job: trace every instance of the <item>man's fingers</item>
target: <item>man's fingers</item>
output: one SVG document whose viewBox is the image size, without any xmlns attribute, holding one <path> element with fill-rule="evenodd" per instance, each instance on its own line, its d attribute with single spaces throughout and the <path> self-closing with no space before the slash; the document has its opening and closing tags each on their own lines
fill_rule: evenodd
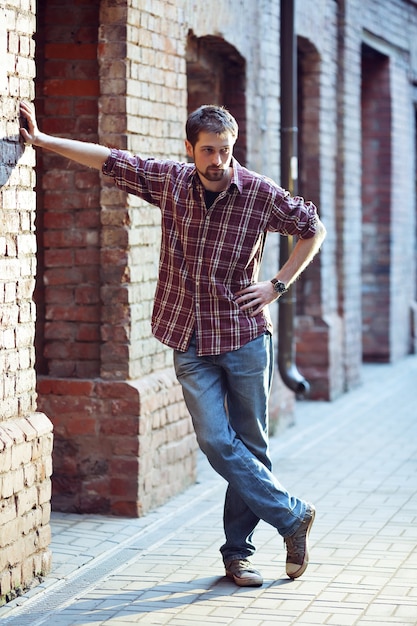
<svg viewBox="0 0 417 626">
<path fill-rule="evenodd" d="M 25 102 L 20 102 L 20 109 L 21 122 L 20 131 L 21 135 L 26 143 L 33 143 L 37 129 L 34 114 L 34 110 L 32 106 Z"/>
</svg>

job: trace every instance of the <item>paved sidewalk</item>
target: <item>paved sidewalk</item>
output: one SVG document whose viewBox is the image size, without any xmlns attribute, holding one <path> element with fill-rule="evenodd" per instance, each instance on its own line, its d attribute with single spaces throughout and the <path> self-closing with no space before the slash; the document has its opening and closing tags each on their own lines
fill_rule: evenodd
<svg viewBox="0 0 417 626">
<path fill-rule="evenodd" d="M 318 512 L 311 536 L 311 562 L 304 576 L 293 582 L 285 576 L 285 552 L 282 540 L 270 526 L 261 522 L 255 536 L 258 549 L 254 562 L 266 580 L 262 588 L 239 588 L 225 578 L 218 549 L 223 540 L 221 517 L 225 483 L 202 461 L 199 483 L 157 510 L 140 520 L 52 514 L 54 568 L 50 576 L 39 586 L 0 609 L 0 619 L 3 625 L 98 626 L 121 626 L 163 624 L 174 626 L 217 625 L 260 626 L 313 625 L 360 626 L 417 625 L 417 357 L 411 356 L 395 365 L 365 365 L 362 386 L 332 403 L 298 403 L 296 425 L 271 440 L 275 472 L 290 491 L 315 503 Z"/>
</svg>

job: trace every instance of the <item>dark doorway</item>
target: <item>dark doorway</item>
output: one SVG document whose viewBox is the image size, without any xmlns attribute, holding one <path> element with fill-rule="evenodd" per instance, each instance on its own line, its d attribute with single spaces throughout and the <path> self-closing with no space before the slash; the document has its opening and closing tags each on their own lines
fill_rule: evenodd
<svg viewBox="0 0 417 626">
<path fill-rule="evenodd" d="M 234 155 L 241 164 L 245 166 L 246 158 L 246 107 L 245 84 L 245 61 L 235 48 L 219 37 L 209 36 L 198 38 L 190 31 L 188 38 L 187 53 L 186 57 L 187 67 L 188 113 L 205 104 L 215 104 L 225 106 L 236 119 L 239 125 L 239 137 L 234 150 Z"/>
<path fill-rule="evenodd" d="M 362 50 L 362 81 L 361 104 L 362 139 L 362 335 L 364 361 L 387 361 L 390 357 L 390 335 L 389 331 L 390 305 L 389 283 L 390 279 L 390 226 L 391 174 L 391 106 L 389 76 L 389 58 L 364 44 Z"/>
</svg>

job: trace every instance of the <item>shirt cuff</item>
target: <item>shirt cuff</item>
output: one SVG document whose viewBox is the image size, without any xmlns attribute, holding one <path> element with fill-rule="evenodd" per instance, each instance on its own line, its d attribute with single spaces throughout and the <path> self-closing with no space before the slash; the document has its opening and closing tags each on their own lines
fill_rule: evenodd
<svg viewBox="0 0 417 626">
<path fill-rule="evenodd" d="M 117 150 L 113 148 L 109 156 L 105 162 L 102 167 L 102 173 L 105 175 L 109 176 L 113 176 L 113 169 L 116 162 L 117 156 Z"/>
</svg>

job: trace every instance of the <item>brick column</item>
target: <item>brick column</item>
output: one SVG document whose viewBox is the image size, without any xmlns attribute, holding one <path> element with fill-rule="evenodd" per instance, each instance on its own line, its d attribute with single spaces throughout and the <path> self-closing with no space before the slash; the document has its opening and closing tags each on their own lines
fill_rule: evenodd
<svg viewBox="0 0 417 626">
<path fill-rule="evenodd" d="M 150 321 L 159 255 L 159 210 L 118 190 L 111 179 L 56 159 L 51 169 L 44 159 L 45 203 L 52 193 L 64 224 L 63 228 L 52 222 L 46 205 L 44 246 L 52 244 L 57 255 L 45 250 L 45 308 L 48 321 L 45 331 L 44 354 L 47 370 L 38 382 L 41 405 L 54 422 L 56 436 L 53 490 L 53 505 L 60 510 L 138 516 L 157 506 L 195 480 L 196 450 L 195 437 L 172 366 L 172 354 L 151 336 Z M 62 76 L 43 75 L 44 89 L 50 89 L 44 108 L 54 101 L 57 114 L 76 139 L 87 103 L 91 109 L 90 134 L 80 138 L 155 156 L 183 158 L 183 127 L 186 116 L 184 41 L 172 42 L 173 23 L 177 15 L 155 17 L 153 13 L 129 8 L 126 1 L 101 2 L 100 12 L 84 4 L 61 16 L 46 6 L 43 38 L 45 55 L 50 54 L 44 71 L 58 71 Z M 81 218 L 91 216 L 89 240 L 82 238 Z M 65 229 L 70 228 L 68 253 L 78 252 L 79 257 L 64 257 Z M 155 38 L 166 38 L 166 46 L 155 55 Z M 74 364 L 67 353 L 75 354 L 74 336 L 81 338 Z M 51 345 L 50 329 L 61 332 L 60 340 Z M 64 199 L 58 199 L 59 185 L 67 185 Z M 85 301 L 79 300 L 80 281 L 84 284 Z M 63 24 L 59 31 L 52 25 L 51 16 Z M 75 86 L 67 63 L 80 79 Z M 54 122 L 50 111 L 44 120 L 48 127 Z M 75 191 L 71 187 L 77 179 L 85 183 Z M 54 259 L 61 269 L 58 273 L 50 266 Z M 57 301 L 65 295 L 70 297 L 61 307 Z M 82 259 L 90 271 L 84 278 Z M 63 107 L 72 106 L 68 119 Z M 52 348 L 59 350 L 62 358 L 56 358 Z M 52 55 L 59 55 L 59 62 L 52 63 Z M 50 276 L 59 276 L 60 281 L 51 282 Z M 89 23 L 88 30 L 79 25 Z"/>
<path fill-rule="evenodd" d="M 46 416 L 36 410 L 34 337 L 36 311 L 32 301 L 36 263 L 36 242 L 34 228 L 35 204 L 33 165 L 35 161 L 34 149 L 24 147 L 20 140 L 18 114 L 19 100 L 33 98 L 34 58 L 34 43 L 32 39 L 35 23 L 34 15 L 28 11 L 26 2 L 15 2 L 6 10 L 0 9 L 0 53 L 2 68 L 0 75 L 0 199 L 1 209 L 0 250 L 0 370 L 1 374 L 0 397 L 0 604 L 12 599 L 18 589 L 23 590 L 49 572 L 51 564 L 50 544 L 50 497 L 52 465 L 52 424 Z"/>
</svg>

